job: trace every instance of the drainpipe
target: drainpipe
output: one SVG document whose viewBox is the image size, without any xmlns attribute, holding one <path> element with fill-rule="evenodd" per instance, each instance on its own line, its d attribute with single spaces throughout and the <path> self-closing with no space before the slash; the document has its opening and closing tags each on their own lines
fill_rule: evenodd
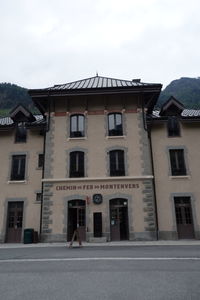
<svg viewBox="0 0 200 300">
<path fill-rule="evenodd" d="M 157 201 L 156 193 L 155 178 L 155 173 L 153 157 L 152 143 L 151 134 L 151 127 L 147 127 L 146 118 L 144 110 L 144 100 L 142 96 L 142 107 L 143 125 L 144 129 L 147 133 L 149 141 L 150 151 L 150 155 L 152 170 L 153 179 L 152 181 L 153 185 L 154 199 L 155 215 L 156 229 L 156 240 L 160 239 L 159 238 L 159 233 L 158 218 Z"/>
<path fill-rule="evenodd" d="M 49 92 L 47 97 L 48 103 L 48 117 L 46 118 L 47 120 L 47 125 L 44 132 L 43 149 L 43 154 L 44 158 L 42 170 L 42 179 L 44 179 L 45 163 L 46 144 L 46 133 L 49 131 L 50 127 L 50 109 L 51 107 L 49 99 Z M 43 206 L 43 195 L 44 187 L 44 183 L 42 182 L 41 192 L 42 194 L 41 200 L 40 215 L 40 237 L 41 239 L 42 227 L 42 222 Z"/>
</svg>

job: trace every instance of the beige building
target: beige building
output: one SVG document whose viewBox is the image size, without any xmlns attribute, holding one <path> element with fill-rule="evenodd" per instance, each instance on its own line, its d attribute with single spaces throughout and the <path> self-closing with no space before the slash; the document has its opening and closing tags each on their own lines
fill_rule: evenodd
<svg viewBox="0 0 200 300">
<path fill-rule="evenodd" d="M 34 228 L 38 233 L 40 229 L 41 193 L 41 183 L 42 175 L 44 134 L 45 124 L 44 119 L 42 115 L 34 116 L 26 109 L 20 105 L 13 110 L 10 114 L 10 117 L 2 118 L 0 120 L 0 147 L 1 151 L 0 160 L 1 169 L 0 176 L 0 242 L 19 242 L 23 240 L 23 229 L 28 228 Z"/>
<path fill-rule="evenodd" d="M 199 238 L 199 231 L 198 227 L 200 215 L 198 188 L 198 146 L 194 148 L 194 138 L 198 144 L 198 116 L 190 115 L 178 101 L 172 98 L 162 108 L 160 112 L 152 112 L 161 90 L 161 85 L 143 83 L 138 80 L 127 81 L 98 76 L 49 88 L 29 91 L 36 106 L 41 112 L 41 116 L 34 116 L 21 105 L 12 111 L 10 117 L 0 119 L 1 163 L 3 170 L 0 181 L 1 187 L 1 210 L 0 237 L 2 242 L 22 242 L 24 229 L 31 228 L 40 233 L 41 241 L 69 241 L 77 227 L 82 240 L 90 241 L 131 240 L 144 240 L 188 238 Z"/>
<path fill-rule="evenodd" d="M 199 136 L 200 130 L 200 111 L 196 110 L 190 110 L 184 109 L 183 105 L 172 97 L 163 105 L 160 112 L 154 112 L 153 116 L 149 119 L 149 125 L 151 128 L 152 144 L 153 160 L 155 175 L 156 198 L 158 219 L 158 238 L 163 239 L 193 238 L 200 239 L 200 195 L 199 182 L 200 156 L 199 152 L 200 146 Z"/>
</svg>

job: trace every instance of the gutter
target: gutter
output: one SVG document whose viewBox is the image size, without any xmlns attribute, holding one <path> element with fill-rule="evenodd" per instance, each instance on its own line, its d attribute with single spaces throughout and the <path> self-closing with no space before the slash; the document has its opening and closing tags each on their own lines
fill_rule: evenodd
<svg viewBox="0 0 200 300">
<path fill-rule="evenodd" d="M 152 147 L 151 130 L 151 122 L 149 127 L 147 127 L 146 118 L 144 110 L 144 101 L 142 96 L 142 107 L 143 125 L 144 129 L 147 133 L 149 141 L 150 151 L 150 155 L 152 170 L 152 174 L 153 176 L 152 181 L 153 185 L 154 199 L 155 219 L 156 225 L 156 240 L 160 239 L 159 238 L 159 231 L 158 218 L 157 201 L 156 191 L 155 182 L 155 172 L 154 168 L 153 153 Z"/>
<path fill-rule="evenodd" d="M 48 115 L 47 126 L 44 132 L 43 150 L 44 159 L 43 163 L 42 174 L 42 182 L 41 191 L 42 195 L 41 199 L 40 216 L 40 238 L 41 240 L 42 227 L 42 223 L 43 207 L 43 198 L 44 194 L 43 196 L 44 190 L 44 181 L 45 165 L 45 161 L 46 145 L 46 135 L 48 131 L 49 133 L 50 125 L 50 110 L 51 112 L 50 105 L 51 104 L 48 100 L 49 107 L 48 105 Z M 49 94 L 48 97 L 49 99 Z"/>
</svg>

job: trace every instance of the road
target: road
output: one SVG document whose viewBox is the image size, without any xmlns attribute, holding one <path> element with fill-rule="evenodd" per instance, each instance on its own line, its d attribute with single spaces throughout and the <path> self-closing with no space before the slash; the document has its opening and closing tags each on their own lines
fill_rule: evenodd
<svg viewBox="0 0 200 300">
<path fill-rule="evenodd" d="M 70 249 L 64 246 L 54 247 L 41 247 L 0 249 L 0 300 L 21 300 L 25 299 L 34 300 L 68 299 L 81 300 L 89 299 L 102 300 L 112 299 L 119 300 L 125 299 L 144 300 L 155 300 L 159 299 L 166 300 L 200 300 L 200 246 L 171 246 L 105 247 L 92 247 L 74 248 Z"/>
</svg>

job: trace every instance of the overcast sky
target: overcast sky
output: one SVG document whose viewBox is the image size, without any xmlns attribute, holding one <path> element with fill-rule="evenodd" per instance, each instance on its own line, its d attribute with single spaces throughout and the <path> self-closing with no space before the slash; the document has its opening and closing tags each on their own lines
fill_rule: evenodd
<svg viewBox="0 0 200 300">
<path fill-rule="evenodd" d="M 95 76 L 97 71 L 100 76 L 131 80 L 138 77 L 144 82 L 150 82 L 161 83 L 165 86 L 175 79 L 182 77 L 200 77 L 200 0 L 194 0 L 80 0 L 0 0 L 0 82 L 11 82 L 27 88 L 41 88 Z"/>
</svg>

